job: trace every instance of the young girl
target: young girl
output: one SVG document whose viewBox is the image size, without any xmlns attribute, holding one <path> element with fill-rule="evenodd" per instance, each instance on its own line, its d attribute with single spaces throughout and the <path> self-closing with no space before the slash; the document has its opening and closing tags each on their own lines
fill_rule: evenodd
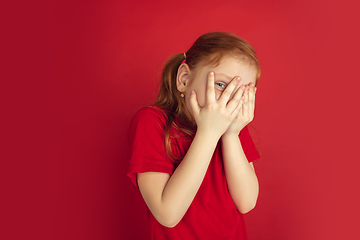
<svg viewBox="0 0 360 240">
<path fill-rule="evenodd" d="M 179 239 L 183 240 L 222 239 L 247 239 L 243 218 L 243 214 L 254 208 L 257 200 L 259 188 L 257 179 L 252 162 L 260 157 L 253 143 L 246 125 L 253 120 L 254 113 L 256 85 L 260 75 L 260 67 L 255 51 L 245 40 L 228 33 L 215 32 L 205 34 L 199 37 L 187 52 L 173 56 L 164 67 L 159 94 L 154 105 L 142 108 L 135 114 L 130 129 L 129 139 L 132 153 L 128 175 L 139 189 L 150 211 L 151 239 Z"/>
</svg>

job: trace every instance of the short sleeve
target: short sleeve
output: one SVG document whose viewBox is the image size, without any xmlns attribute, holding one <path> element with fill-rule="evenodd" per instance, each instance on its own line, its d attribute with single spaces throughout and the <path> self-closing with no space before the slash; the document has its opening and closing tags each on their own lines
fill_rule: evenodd
<svg viewBox="0 0 360 240">
<path fill-rule="evenodd" d="M 249 162 L 252 162 L 260 158 L 260 155 L 257 149 L 256 148 L 254 143 L 250 135 L 249 131 L 248 126 L 245 126 L 241 131 L 239 136 L 242 147 L 247 158 Z"/>
<path fill-rule="evenodd" d="M 131 179 L 132 182 L 137 186 L 136 174 L 146 172 L 163 172 L 172 175 L 174 169 L 174 165 L 171 159 L 168 157 L 165 146 L 165 132 L 166 120 L 164 114 L 160 108 L 149 106 L 151 107 L 145 107 L 139 110 L 134 116 L 131 123 L 129 131 L 129 142 L 131 153 L 130 163 L 127 174 Z"/>
</svg>

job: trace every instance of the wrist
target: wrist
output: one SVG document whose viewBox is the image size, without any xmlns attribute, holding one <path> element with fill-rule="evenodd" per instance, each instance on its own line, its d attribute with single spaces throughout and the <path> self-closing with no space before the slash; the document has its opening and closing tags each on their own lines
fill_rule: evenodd
<svg viewBox="0 0 360 240">
<path fill-rule="evenodd" d="M 221 135 L 215 132 L 211 131 L 202 130 L 198 128 L 196 133 L 196 137 L 201 139 L 206 142 L 211 143 L 217 143 L 221 137 Z"/>
<path fill-rule="evenodd" d="M 224 134 L 221 138 L 221 140 L 224 145 L 228 145 L 229 143 L 233 143 L 239 141 L 240 141 L 239 136 L 239 134 L 233 133 L 228 133 Z"/>
<path fill-rule="evenodd" d="M 238 138 L 238 136 L 240 133 L 240 131 L 236 132 L 238 131 L 228 131 L 224 133 L 222 137 L 223 138 Z"/>
</svg>

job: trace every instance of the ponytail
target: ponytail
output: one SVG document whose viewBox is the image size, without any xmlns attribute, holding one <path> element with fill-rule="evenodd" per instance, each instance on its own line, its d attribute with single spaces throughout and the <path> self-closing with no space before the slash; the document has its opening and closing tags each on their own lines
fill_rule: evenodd
<svg viewBox="0 0 360 240">
<path fill-rule="evenodd" d="M 170 131 L 172 126 L 190 136 L 194 133 L 193 126 L 194 128 L 194 122 L 191 120 L 192 118 L 186 107 L 185 101 L 184 97 L 181 97 L 181 93 L 177 90 L 177 86 L 176 82 L 178 69 L 181 64 L 186 60 L 186 53 L 180 53 L 182 54 L 177 54 L 170 58 L 165 65 L 162 74 L 160 88 L 157 98 L 155 102 L 155 105 L 160 107 L 164 110 L 167 117 L 165 132 L 165 143 L 166 151 L 169 157 L 175 161 L 179 160 L 182 156 L 175 156 L 171 150 L 171 137 L 179 137 L 177 136 L 170 136 Z M 179 120 L 180 126 L 174 121 L 175 119 Z"/>
<path fill-rule="evenodd" d="M 180 95 L 176 87 L 176 80 L 178 68 L 185 59 L 184 54 L 176 54 L 168 60 L 168 61 L 165 65 L 163 70 L 159 93 L 155 102 L 155 104 L 166 108 L 172 108 L 175 103 L 174 101 L 176 97 L 175 94 Z"/>
</svg>

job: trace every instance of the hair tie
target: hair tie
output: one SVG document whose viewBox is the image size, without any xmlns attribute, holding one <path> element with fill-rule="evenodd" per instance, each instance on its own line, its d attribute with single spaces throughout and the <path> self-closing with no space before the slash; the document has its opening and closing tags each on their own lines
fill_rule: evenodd
<svg viewBox="0 0 360 240">
<path fill-rule="evenodd" d="M 183 55 L 184 53 L 184 57 L 186 60 L 186 53 L 184 51 Z"/>
</svg>

